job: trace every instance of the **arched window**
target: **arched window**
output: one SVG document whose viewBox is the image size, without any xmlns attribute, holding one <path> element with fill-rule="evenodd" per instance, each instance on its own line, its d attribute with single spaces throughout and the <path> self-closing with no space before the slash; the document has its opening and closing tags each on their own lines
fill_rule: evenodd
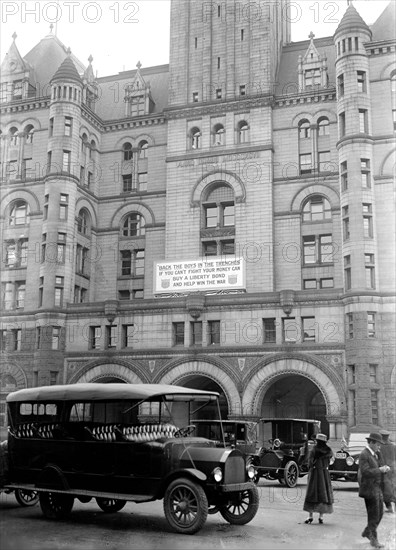
<svg viewBox="0 0 396 550">
<path fill-rule="evenodd" d="M 391 76 L 391 82 L 390 80 L 391 86 L 391 91 L 392 111 L 393 127 L 393 131 L 396 132 L 396 72 L 394 72 Z"/>
<path fill-rule="evenodd" d="M 16 226 L 25 225 L 29 224 L 29 215 L 30 211 L 29 206 L 25 201 L 20 200 L 13 203 L 10 209 L 9 220 L 9 226 Z"/>
<path fill-rule="evenodd" d="M 83 235 L 87 235 L 90 233 L 91 225 L 91 220 L 89 212 L 84 208 L 82 209 L 81 209 L 78 215 L 77 222 L 77 232 Z"/>
<path fill-rule="evenodd" d="M 86 155 L 85 154 L 87 143 L 87 134 L 85 133 L 83 133 L 81 137 L 81 151 L 82 155 Z"/>
<path fill-rule="evenodd" d="M 148 142 L 145 140 L 144 140 L 139 143 L 139 158 L 142 159 L 147 158 L 148 148 Z"/>
<path fill-rule="evenodd" d="M 33 140 L 34 128 L 32 125 L 28 125 L 25 129 L 24 131 L 25 135 L 25 140 L 27 144 L 33 143 Z"/>
<path fill-rule="evenodd" d="M 314 221 L 318 221 L 322 220 L 331 219 L 331 209 L 329 201 L 321 195 L 313 195 L 308 199 L 303 208 L 303 222 Z"/>
<path fill-rule="evenodd" d="M 310 136 L 310 124 L 308 120 L 304 119 L 305 120 L 300 121 L 299 126 L 299 139 L 303 139 L 311 137 Z"/>
<path fill-rule="evenodd" d="M 221 146 L 225 144 L 225 130 L 223 125 L 222 124 L 218 124 L 214 127 L 213 140 L 213 145 L 217 146 Z"/>
<path fill-rule="evenodd" d="M 238 131 L 238 143 L 245 143 L 249 141 L 249 126 L 247 122 L 245 121 L 240 121 L 238 124 L 237 133 Z"/>
<path fill-rule="evenodd" d="M 321 117 L 318 121 L 318 135 L 320 136 L 329 134 L 329 119 L 326 117 Z"/>
<path fill-rule="evenodd" d="M 135 236 L 145 236 L 145 220 L 143 216 L 137 213 L 132 213 L 126 217 L 122 226 L 122 236 L 126 236 L 130 237 Z"/>
<path fill-rule="evenodd" d="M 133 155 L 132 148 L 132 144 L 128 142 L 126 143 L 124 143 L 122 147 L 123 151 L 123 159 L 124 161 L 128 161 L 132 159 Z"/>
<path fill-rule="evenodd" d="M 89 158 L 92 159 L 94 151 L 96 150 L 96 144 L 94 140 L 91 140 L 89 150 Z"/>
<path fill-rule="evenodd" d="M 201 146 L 201 132 L 199 128 L 195 127 L 191 129 L 190 134 L 190 140 L 191 148 L 194 149 L 199 149 Z"/>
<path fill-rule="evenodd" d="M 18 135 L 18 130 L 16 127 L 12 127 L 9 131 L 10 141 L 11 145 L 17 145 Z"/>
</svg>

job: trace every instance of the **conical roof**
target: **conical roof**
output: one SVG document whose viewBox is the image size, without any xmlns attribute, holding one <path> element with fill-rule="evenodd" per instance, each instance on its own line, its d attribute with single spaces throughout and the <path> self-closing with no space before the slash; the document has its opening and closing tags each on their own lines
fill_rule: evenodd
<svg viewBox="0 0 396 550">
<path fill-rule="evenodd" d="M 61 64 L 51 80 L 51 82 L 57 80 L 61 80 L 65 82 L 76 81 L 81 84 L 82 81 L 72 60 L 70 56 L 68 55 Z"/>
<path fill-rule="evenodd" d="M 376 41 L 392 40 L 395 38 L 396 18 L 396 4 L 391 1 L 382 13 L 374 23 L 371 27 L 373 40 Z"/>
<path fill-rule="evenodd" d="M 361 27 L 371 33 L 371 32 L 368 26 L 360 15 L 355 8 L 352 3 L 350 3 L 342 19 L 335 32 L 335 34 L 340 32 L 345 31 L 351 28 Z"/>
</svg>

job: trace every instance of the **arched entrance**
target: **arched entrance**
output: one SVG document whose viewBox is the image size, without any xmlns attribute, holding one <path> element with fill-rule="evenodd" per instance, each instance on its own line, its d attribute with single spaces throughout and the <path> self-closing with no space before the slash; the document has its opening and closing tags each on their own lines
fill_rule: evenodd
<svg viewBox="0 0 396 550">
<path fill-rule="evenodd" d="M 226 397 L 223 390 L 220 385 L 213 380 L 204 376 L 192 374 L 194 375 L 187 375 L 180 380 L 177 385 L 194 389 L 217 392 L 221 395 L 219 396 L 220 414 L 222 419 L 228 419 L 228 406 Z M 211 407 L 207 406 L 205 408 L 205 412 L 201 414 L 197 411 L 196 419 L 218 419 L 219 413 L 215 404 Z"/>
<path fill-rule="evenodd" d="M 274 379 L 264 396 L 261 409 L 261 416 L 268 418 L 301 418 L 321 420 L 321 431 L 329 436 L 329 425 L 326 416 L 326 403 L 323 394 L 315 383 L 304 376 L 297 374 L 284 374 Z"/>
</svg>

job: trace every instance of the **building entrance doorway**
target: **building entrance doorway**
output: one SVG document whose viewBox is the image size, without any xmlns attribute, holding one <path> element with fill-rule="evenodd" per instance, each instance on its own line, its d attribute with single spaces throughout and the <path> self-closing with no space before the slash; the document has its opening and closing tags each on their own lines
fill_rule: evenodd
<svg viewBox="0 0 396 550">
<path fill-rule="evenodd" d="M 276 378 L 265 394 L 263 400 L 261 410 L 261 416 L 264 418 L 301 418 L 319 420 L 321 421 L 321 431 L 329 436 L 329 426 L 326 416 L 326 404 L 322 393 L 316 384 L 306 377 L 298 374 L 284 374 Z"/>
</svg>

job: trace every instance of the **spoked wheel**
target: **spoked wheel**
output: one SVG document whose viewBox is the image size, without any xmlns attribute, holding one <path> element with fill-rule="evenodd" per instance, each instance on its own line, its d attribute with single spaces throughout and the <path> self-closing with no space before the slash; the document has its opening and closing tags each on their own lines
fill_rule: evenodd
<svg viewBox="0 0 396 550">
<path fill-rule="evenodd" d="M 232 495 L 229 502 L 225 505 L 219 507 L 219 510 L 224 519 L 231 524 L 242 525 L 249 523 L 255 516 L 258 510 L 259 504 L 259 495 L 257 487 L 255 485 L 252 489 L 236 493 Z"/>
<path fill-rule="evenodd" d="M 297 464 L 293 461 L 289 461 L 286 465 L 284 471 L 284 479 L 286 486 L 291 488 L 296 487 L 299 474 L 299 472 Z"/>
<path fill-rule="evenodd" d="M 56 493 L 44 492 L 40 494 L 40 505 L 43 513 L 46 518 L 51 519 L 63 519 L 67 517 L 70 513 L 72 509 L 74 501 L 74 497 L 69 495 L 62 494 Z"/>
<path fill-rule="evenodd" d="M 125 500 L 106 498 L 101 498 L 97 497 L 96 501 L 99 507 L 106 513 L 118 512 L 119 511 L 125 506 L 126 502 Z"/>
<path fill-rule="evenodd" d="M 202 528 L 207 518 L 208 512 L 208 503 L 206 495 L 201 486 L 186 478 L 181 478 L 170 483 L 165 493 L 163 506 L 165 515 L 169 525 L 173 531 L 184 534 L 194 534 Z"/>
<path fill-rule="evenodd" d="M 16 489 L 15 492 L 15 497 L 18 503 L 22 506 L 33 506 L 37 504 L 39 500 L 39 496 L 38 492 L 34 491 L 27 490 L 21 489 Z"/>
</svg>

